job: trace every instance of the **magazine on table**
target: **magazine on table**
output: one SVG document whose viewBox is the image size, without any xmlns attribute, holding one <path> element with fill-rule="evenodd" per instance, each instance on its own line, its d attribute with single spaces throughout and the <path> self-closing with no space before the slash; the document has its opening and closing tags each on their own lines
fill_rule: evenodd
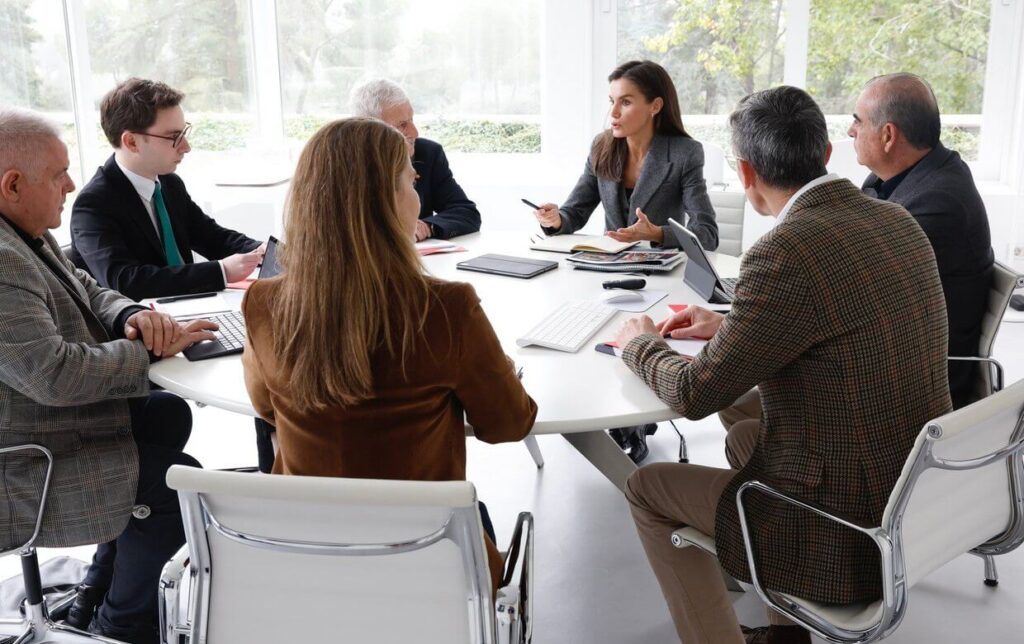
<svg viewBox="0 0 1024 644">
<path fill-rule="evenodd" d="M 685 255 L 675 250 L 630 250 L 612 255 L 588 252 L 578 252 L 565 259 L 577 269 L 616 272 L 627 271 L 640 271 L 663 272 L 670 271 L 684 261 Z"/>
</svg>

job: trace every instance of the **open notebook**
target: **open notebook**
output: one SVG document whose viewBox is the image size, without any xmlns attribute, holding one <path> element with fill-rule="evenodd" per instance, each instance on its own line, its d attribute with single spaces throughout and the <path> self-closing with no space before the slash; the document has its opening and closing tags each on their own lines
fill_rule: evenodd
<svg viewBox="0 0 1024 644">
<path fill-rule="evenodd" d="M 633 247 L 640 242 L 619 242 L 608 236 L 602 236 L 570 234 L 551 236 L 537 239 L 530 245 L 531 250 L 566 253 L 571 253 L 583 251 L 598 253 L 614 254 Z"/>
</svg>

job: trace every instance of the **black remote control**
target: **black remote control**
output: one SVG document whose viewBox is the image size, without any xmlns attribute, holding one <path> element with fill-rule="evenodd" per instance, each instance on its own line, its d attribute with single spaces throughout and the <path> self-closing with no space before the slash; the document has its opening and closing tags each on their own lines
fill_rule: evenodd
<svg viewBox="0 0 1024 644">
<path fill-rule="evenodd" d="M 629 279 L 605 281 L 602 285 L 604 289 L 617 289 L 636 290 L 643 289 L 646 285 L 646 280 L 639 278 L 633 278 Z"/>
</svg>

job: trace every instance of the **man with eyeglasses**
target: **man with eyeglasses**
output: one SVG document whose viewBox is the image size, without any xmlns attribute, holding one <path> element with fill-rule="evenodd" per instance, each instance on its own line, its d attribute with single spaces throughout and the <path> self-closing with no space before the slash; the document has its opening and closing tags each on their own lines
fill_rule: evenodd
<svg viewBox="0 0 1024 644">
<path fill-rule="evenodd" d="M 119 84 L 103 98 L 101 105 L 101 127 L 115 151 L 76 198 L 71 218 L 72 260 L 76 265 L 90 272 L 100 284 L 137 299 L 222 290 L 228 283 L 245 279 L 260 262 L 265 245 L 240 233 L 219 226 L 192 199 L 174 170 L 191 149 L 188 139 L 191 128 L 180 105 L 184 94 L 158 81 L 131 78 Z M 194 262 L 193 250 L 212 261 Z"/>
</svg>

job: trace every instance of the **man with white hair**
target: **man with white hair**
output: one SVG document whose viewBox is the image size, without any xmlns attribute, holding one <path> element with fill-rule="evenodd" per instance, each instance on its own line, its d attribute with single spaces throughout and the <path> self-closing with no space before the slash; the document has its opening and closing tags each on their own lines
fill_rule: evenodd
<svg viewBox="0 0 1024 644">
<path fill-rule="evenodd" d="M 215 325 L 204 320 L 182 325 L 169 316 L 144 308 L 117 292 L 103 287 L 68 261 L 48 229 L 58 228 L 66 195 L 76 187 L 68 174 L 68 152 L 55 126 L 32 113 L 0 110 L 0 410 L 0 448 L 31 443 L 49 448 L 55 463 L 36 547 L 62 547 L 102 542 L 86 579 L 103 586 L 96 599 L 98 611 L 79 611 L 77 626 L 134 644 L 158 642 L 157 583 L 162 565 L 185 543 L 177 496 L 164 482 L 167 469 L 173 464 L 199 465 L 182 450 L 191 427 L 191 413 L 183 400 L 168 393 L 149 391 L 148 371 L 151 361 L 175 354 L 196 340 L 211 339 Z M 25 542 L 33 532 L 46 463 L 36 456 L 6 455 L 0 462 L 0 550 Z"/>
<path fill-rule="evenodd" d="M 481 223 L 480 213 L 453 177 L 447 158 L 440 144 L 420 137 L 413 120 L 414 112 L 409 98 L 399 85 L 389 80 L 378 78 L 353 88 L 350 99 L 351 112 L 355 115 L 380 119 L 398 129 L 406 139 L 413 165 L 417 173 L 415 188 L 420 198 L 421 208 L 416 231 L 416 241 L 432 238 L 446 239 L 479 231 Z"/>
</svg>

